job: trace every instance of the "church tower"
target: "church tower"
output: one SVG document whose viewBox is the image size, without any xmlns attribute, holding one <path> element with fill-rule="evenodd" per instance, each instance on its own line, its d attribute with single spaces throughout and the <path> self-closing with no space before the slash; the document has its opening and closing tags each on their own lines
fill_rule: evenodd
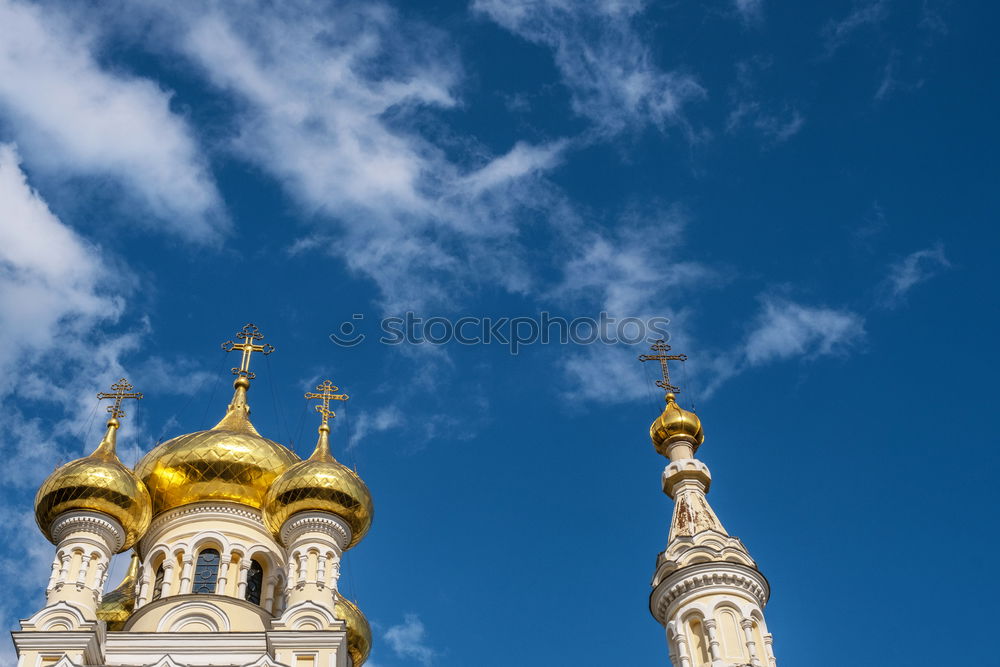
<svg viewBox="0 0 1000 667">
<path fill-rule="evenodd" d="M 44 607 L 13 633 L 20 667 L 104 665 L 127 667 L 153 666 L 250 665 L 258 667 L 362 667 L 371 648 L 371 631 L 363 614 L 338 591 L 342 555 L 365 537 L 373 517 L 372 499 L 364 481 L 330 454 L 330 402 L 348 399 L 328 380 L 304 397 L 318 400 L 321 419 L 315 451 L 304 461 L 286 447 L 261 435 L 251 422 L 247 397 L 254 374 L 250 370 L 251 354 L 274 351 L 252 323 L 222 347 L 242 352 L 232 399 L 222 419 L 210 429 L 175 437 L 151 449 L 131 471 L 120 462 L 114 449 L 124 399 L 142 399 L 124 379 L 98 398 L 113 398 L 105 436 L 93 454 L 58 468 L 43 484 L 36 497 L 36 518 L 41 531 L 57 546 Z M 102 596 L 111 555 L 133 549 L 129 568 L 120 586 Z"/>
<path fill-rule="evenodd" d="M 662 475 L 662 491 L 675 501 L 666 548 L 657 558 L 650 599 L 650 612 L 665 629 L 670 660 L 674 667 L 776 667 L 771 637 L 764 620 L 764 609 L 769 597 L 768 583 L 741 541 L 729 535 L 707 501 L 711 477 L 708 467 L 694 456 L 705 439 L 701 423 L 695 414 L 681 408 L 676 401 L 677 387 L 670 384 L 668 360 L 684 361 L 687 355 L 669 355 L 670 346 L 660 339 L 652 347 L 654 354 L 640 356 L 640 361 L 660 361 L 663 378 L 655 383 L 665 391 L 666 405 L 662 413 L 651 425 L 650 434 L 656 451 L 670 460 Z"/>
</svg>

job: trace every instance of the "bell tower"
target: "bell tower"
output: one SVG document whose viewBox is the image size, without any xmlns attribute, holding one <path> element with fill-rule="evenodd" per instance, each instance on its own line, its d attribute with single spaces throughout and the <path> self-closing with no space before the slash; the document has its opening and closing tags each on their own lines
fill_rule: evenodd
<svg viewBox="0 0 1000 667">
<path fill-rule="evenodd" d="M 685 361 L 686 355 L 669 355 L 670 346 L 660 339 L 652 347 L 653 354 L 640 356 L 640 361 L 659 361 L 663 378 L 655 384 L 664 389 L 666 405 L 662 413 L 651 425 L 650 433 L 655 449 L 669 461 L 662 474 L 662 491 L 675 502 L 666 548 L 657 557 L 649 604 L 652 615 L 665 628 L 670 662 L 675 667 L 776 667 L 771 637 L 763 614 L 769 595 L 768 583 L 741 541 L 729 535 L 706 498 L 712 479 L 708 467 L 694 456 L 705 440 L 701 422 L 695 414 L 680 407 L 675 399 L 679 388 L 670 383 L 668 361 Z"/>
</svg>

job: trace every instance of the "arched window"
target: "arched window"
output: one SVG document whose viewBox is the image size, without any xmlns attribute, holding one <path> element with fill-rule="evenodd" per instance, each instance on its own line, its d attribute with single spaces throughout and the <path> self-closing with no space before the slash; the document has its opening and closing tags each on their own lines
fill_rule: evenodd
<svg viewBox="0 0 1000 667">
<path fill-rule="evenodd" d="M 161 598 L 164 581 L 165 572 L 164 569 L 164 565 L 162 562 L 155 571 L 152 595 L 151 600 L 156 600 Z"/>
<path fill-rule="evenodd" d="M 260 604 L 262 591 L 263 577 L 263 568 L 258 561 L 252 560 L 248 571 L 245 600 L 255 604 Z"/>
<path fill-rule="evenodd" d="M 216 587 L 220 562 L 220 553 L 215 549 L 210 548 L 204 550 L 199 553 L 195 570 L 192 591 L 193 593 L 202 594 L 214 594 L 216 591 Z"/>
</svg>

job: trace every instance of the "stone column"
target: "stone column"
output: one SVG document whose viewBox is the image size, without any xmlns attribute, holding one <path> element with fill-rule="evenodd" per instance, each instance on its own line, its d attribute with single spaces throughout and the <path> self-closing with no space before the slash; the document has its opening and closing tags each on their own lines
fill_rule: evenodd
<svg viewBox="0 0 1000 667">
<path fill-rule="evenodd" d="M 274 592 L 277 582 L 277 578 L 275 575 L 271 575 L 266 580 L 262 596 L 262 608 L 273 613 Z"/>
<path fill-rule="evenodd" d="M 745 633 L 746 645 L 750 656 L 751 664 L 755 667 L 761 667 L 761 663 L 758 654 L 755 640 L 754 640 L 752 631 L 753 625 L 753 621 L 749 619 L 741 619 L 741 626 Z"/>
<path fill-rule="evenodd" d="M 217 579 L 215 593 L 219 595 L 226 595 L 226 591 L 228 582 L 228 573 L 233 556 L 232 552 L 227 552 L 226 554 L 220 557 L 220 562 L 219 571 Z"/>
<path fill-rule="evenodd" d="M 299 552 L 298 557 L 298 576 L 296 582 L 296 587 L 304 585 L 306 583 L 308 571 L 308 553 Z"/>
<path fill-rule="evenodd" d="M 163 583 L 161 589 L 160 599 L 170 596 L 173 585 L 175 562 L 173 558 L 168 557 L 163 563 L 164 572 Z"/>
<path fill-rule="evenodd" d="M 773 650 L 773 636 L 769 633 L 763 636 L 765 646 L 764 649 L 768 665 L 768 667 L 776 667 L 777 663 Z"/>
<path fill-rule="evenodd" d="M 193 591 L 192 579 L 193 555 L 189 553 L 184 553 L 182 560 L 182 567 L 177 594 L 188 594 Z"/>
<path fill-rule="evenodd" d="M 320 553 L 317 557 L 317 566 L 316 579 L 318 586 L 323 587 L 327 586 L 325 569 L 326 563 L 326 555 Z"/>
<path fill-rule="evenodd" d="M 687 644 L 687 638 L 682 632 L 678 632 L 677 637 L 677 643 L 678 653 L 680 660 L 680 667 L 691 667 L 691 663 L 690 656 Z"/>
<path fill-rule="evenodd" d="M 713 665 L 721 664 L 722 659 L 720 645 L 717 632 L 717 623 L 715 619 L 705 619 L 704 624 L 707 631 L 709 638 L 710 657 L 712 661 Z"/>
<path fill-rule="evenodd" d="M 53 521 L 50 532 L 57 546 L 57 553 L 61 554 L 59 569 L 54 578 L 51 589 L 47 591 L 46 600 L 47 606 L 63 601 L 78 607 L 88 620 L 96 620 L 96 607 L 102 592 L 103 574 L 112 555 L 121 549 L 125 540 L 125 532 L 121 525 L 110 517 L 98 512 L 79 510 L 64 513 Z M 82 555 L 79 572 L 69 572 L 74 550 Z M 96 552 L 97 558 L 91 558 Z"/>
<path fill-rule="evenodd" d="M 62 565 L 62 555 L 57 553 L 56 557 L 53 560 L 50 579 L 49 580 L 46 588 L 46 592 L 50 591 L 56 585 Z"/>
<path fill-rule="evenodd" d="M 149 590 L 148 590 L 151 583 L 151 578 L 154 574 L 149 567 L 144 565 L 142 568 L 142 575 L 140 581 L 141 581 L 135 607 L 137 609 L 146 604 L 148 600 Z"/>
<path fill-rule="evenodd" d="M 248 578 L 248 573 L 252 562 L 250 558 L 243 558 L 240 562 L 238 577 L 237 596 L 240 599 L 246 599 L 246 593 Z"/>
</svg>

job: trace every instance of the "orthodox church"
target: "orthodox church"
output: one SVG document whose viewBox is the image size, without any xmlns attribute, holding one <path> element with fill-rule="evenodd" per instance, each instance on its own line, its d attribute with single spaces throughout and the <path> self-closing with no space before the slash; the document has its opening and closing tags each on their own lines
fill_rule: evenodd
<svg viewBox="0 0 1000 667">
<path fill-rule="evenodd" d="M 331 401 L 348 399 L 328 379 L 304 398 L 319 400 L 320 422 L 315 450 L 307 460 L 257 432 L 250 420 L 251 357 L 274 350 L 250 323 L 223 349 L 242 352 L 231 400 L 222 419 L 211 429 L 180 435 L 155 446 L 132 470 L 120 462 L 115 449 L 125 400 L 143 398 L 124 378 L 97 398 L 111 400 L 105 435 L 91 455 L 58 467 L 41 486 L 34 501 L 38 528 L 56 546 L 44 606 L 12 633 L 20 667 L 114 666 L 119 667 L 250 666 L 261 667 L 362 667 L 373 643 L 370 627 L 358 607 L 338 592 L 341 557 L 365 536 L 374 517 L 372 497 L 359 475 L 334 459 L 329 444 Z M 777 666 L 763 615 L 769 586 L 740 540 L 728 534 L 705 499 L 712 476 L 695 454 L 704 439 L 699 417 L 678 406 L 666 362 L 684 359 L 660 340 L 643 359 L 661 363 L 667 406 L 649 429 L 656 450 L 670 460 L 662 475 L 663 491 L 675 501 L 667 548 L 658 556 L 650 602 L 651 613 L 665 628 L 670 662 L 676 667 Z M 120 584 L 104 592 L 111 556 L 131 550 L 131 562 Z"/>
</svg>

